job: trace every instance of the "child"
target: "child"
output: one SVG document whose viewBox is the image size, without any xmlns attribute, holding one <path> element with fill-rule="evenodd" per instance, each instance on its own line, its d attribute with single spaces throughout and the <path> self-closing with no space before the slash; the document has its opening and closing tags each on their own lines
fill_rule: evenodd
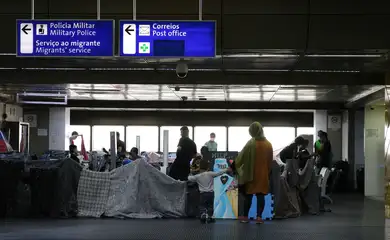
<svg viewBox="0 0 390 240">
<path fill-rule="evenodd" d="M 213 208 L 214 204 L 214 178 L 222 175 L 230 170 L 230 168 L 219 172 L 215 172 L 209 171 L 209 162 L 206 160 L 200 160 L 200 173 L 194 176 L 189 176 L 187 181 L 196 182 L 199 188 L 200 194 L 200 219 L 202 223 L 208 222 L 209 223 L 214 222 L 213 214 L 214 210 Z"/>
<path fill-rule="evenodd" d="M 77 146 L 73 144 L 72 143 L 69 147 L 69 154 L 71 155 L 68 157 L 78 163 L 80 163 L 80 161 L 78 157 L 78 153 Z"/>
<path fill-rule="evenodd" d="M 200 163 L 203 159 L 207 161 L 208 148 L 204 146 L 201 149 L 201 154 L 197 154 L 197 156 L 192 160 L 190 169 L 191 175 L 195 175 L 199 173 L 200 173 Z"/>
</svg>

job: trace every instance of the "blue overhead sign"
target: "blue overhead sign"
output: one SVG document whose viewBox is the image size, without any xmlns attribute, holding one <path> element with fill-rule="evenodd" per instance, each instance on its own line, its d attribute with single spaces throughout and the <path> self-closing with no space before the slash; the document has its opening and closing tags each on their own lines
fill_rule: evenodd
<svg viewBox="0 0 390 240">
<path fill-rule="evenodd" d="M 120 41 L 119 46 L 120 56 L 147 57 L 181 57 L 196 58 L 194 57 L 211 58 L 216 56 L 216 21 L 131 21 L 124 20 L 120 22 Z"/>
<path fill-rule="evenodd" d="M 114 56 L 114 21 L 110 20 L 17 20 L 17 56 L 26 57 L 93 57 Z"/>
</svg>

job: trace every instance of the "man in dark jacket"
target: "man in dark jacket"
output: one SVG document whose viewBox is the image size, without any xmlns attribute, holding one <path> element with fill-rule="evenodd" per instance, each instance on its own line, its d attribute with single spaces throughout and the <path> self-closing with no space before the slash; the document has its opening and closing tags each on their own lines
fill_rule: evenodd
<svg viewBox="0 0 390 240">
<path fill-rule="evenodd" d="M 190 172 L 190 162 L 195 155 L 196 157 L 197 149 L 195 142 L 189 138 L 189 132 L 188 127 L 184 126 L 180 129 L 181 131 L 181 136 L 182 136 L 178 144 L 176 155 L 176 158 L 173 164 L 171 165 L 169 175 L 173 178 L 177 180 L 186 181 Z"/>
<path fill-rule="evenodd" d="M 286 163 L 287 160 L 296 158 L 298 151 L 298 147 L 303 145 L 305 144 L 305 140 L 303 137 L 299 136 L 294 140 L 294 142 L 293 143 L 285 147 L 280 153 L 280 158 L 283 163 Z"/>
<path fill-rule="evenodd" d="M 124 158 L 126 153 L 126 148 L 125 143 L 121 140 L 120 139 L 120 133 L 118 132 L 116 132 L 117 144 L 117 154 L 119 158 Z"/>
</svg>

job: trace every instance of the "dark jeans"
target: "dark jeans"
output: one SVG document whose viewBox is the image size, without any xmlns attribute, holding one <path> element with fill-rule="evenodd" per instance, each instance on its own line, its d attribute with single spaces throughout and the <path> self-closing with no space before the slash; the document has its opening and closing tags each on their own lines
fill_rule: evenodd
<svg viewBox="0 0 390 240">
<path fill-rule="evenodd" d="M 257 217 L 261 217 L 265 206 L 265 198 L 264 194 L 256 194 L 257 200 Z M 247 217 L 248 217 L 250 209 L 252 202 L 253 195 L 251 194 L 245 194 L 244 197 L 244 216 Z"/>
<path fill-rule="evenodd" d="M 200 203 L 199 208 L 200 212 L 200 216 L 202 216 L 202 214 L 207 213 L 209 217 L 211 217 L 213 216 L 214 208 L 214 192 L 204 192 L 200 193 Z"/>
</svg>

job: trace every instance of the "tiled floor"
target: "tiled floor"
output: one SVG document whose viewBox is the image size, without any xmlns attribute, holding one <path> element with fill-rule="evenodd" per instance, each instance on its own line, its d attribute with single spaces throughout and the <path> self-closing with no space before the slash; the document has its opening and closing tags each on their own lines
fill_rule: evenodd
<svg viewBox="0 0 390 240">
<path fill-rule="evenodd" d="M 374 240 L 385 239 L 383 203 L 370 200 L 364 200 L 360 197 L 352 196 L 339 196 L 335 201 L 333 212 L 320 216 L 305 216 L 294 219 L 272 221 L 260 226 L 253 224 L 241 224 L 236 221 L 221 220 L 214 224 L 202 225 L 196 220 L 132 220 L 98 219 L 52 220 L 16 220 L 3 222 L 0 226 L 0 239 L 4 240 L 9 239 L 43 239 L 95 239 L 119 239 L 156 240 L 161 239 L 166 240 L 205 239 L 245 239 L 312 240 L 361 240 L 365 239 Z"/>
</svg>

